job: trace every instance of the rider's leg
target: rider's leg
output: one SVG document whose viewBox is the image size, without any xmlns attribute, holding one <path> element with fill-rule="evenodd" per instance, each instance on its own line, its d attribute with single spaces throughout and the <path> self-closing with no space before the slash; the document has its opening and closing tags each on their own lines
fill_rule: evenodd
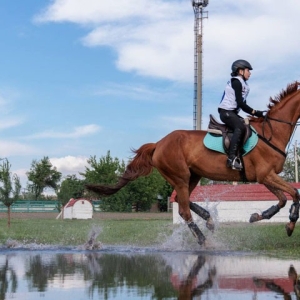
<svg viewBox="0 0 300 300">
<path fill-rule="evenodd" d="M 241 142 L 241 140 L 244 135 L 245 131 L 245 127 L 243 121 L 243 119 L 237 115 L 234 111 L 220 110 L 220 119 L 229 127 L 234 130 L 230 145 L 228 158 L 227 162 L 227 166 L 232 168 L 234 169 L 241 170 L 242 166 L 240 161 L 238 157 L 238 152 Z"/>
<path fill-rule="evenodd" d="M 235 128 L 230 144 L 227 162 L 227 166 L 232 168 L 234 169 L 238 169 L 238 170 L 242 169 L 242 166 L 239 158 L 238 157 L 238 152 L 240 145 L 241 138 L 243 133 L 240 129 L 241 128 Z"/>
</svg>

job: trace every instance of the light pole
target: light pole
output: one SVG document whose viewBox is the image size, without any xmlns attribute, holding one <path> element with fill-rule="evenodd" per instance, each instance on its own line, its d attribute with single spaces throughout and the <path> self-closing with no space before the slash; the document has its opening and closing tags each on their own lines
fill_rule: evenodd
<svg viewBox="0 0 300 300">
<path fill-rule="evenodd" d="M 203 10 L 208 4 L 209 0 L 192 0 L 192 4 L 194 11 L 195 16 L 194 25 L 194 33 L 195 37 L 194 46 L 194 96 L 193 111 L 193 115 L 194 129 L 200 130 L 202 122 L 202 55 L 203 51 L 202 47 L 203 25 L 203 18 L 207 18 L 207 14 L 209 12 Z M 206 16 L 203 16 L 205 12 Z"/>
</svg>

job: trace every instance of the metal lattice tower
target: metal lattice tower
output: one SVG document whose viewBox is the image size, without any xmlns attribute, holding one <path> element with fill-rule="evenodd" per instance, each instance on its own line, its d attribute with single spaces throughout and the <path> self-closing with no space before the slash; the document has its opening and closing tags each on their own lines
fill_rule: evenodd
<svg viewBox="0 0 300 300">
<path fill-rule="evenodd" d="M 203 18 L 208 18 L 208 12 L 203 10 L 208 4 L 209 0 L 192 0 L 192 4 L 194 11 L 195 16 L 194 25 L 194 33 L 195 37 L 194 46 L 194 95 L 193 112 L 193 116 L 194 130 L 200 130 L 202 121 L 202 55 L 203 51 L 202 47 L 203 25 Z"/>
</svg>

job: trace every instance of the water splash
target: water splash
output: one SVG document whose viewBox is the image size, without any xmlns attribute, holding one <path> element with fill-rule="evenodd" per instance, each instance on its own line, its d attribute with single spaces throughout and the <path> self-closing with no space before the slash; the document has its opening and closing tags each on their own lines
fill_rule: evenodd
<svg viewBox="0 0 300 300">
<path fill-rule="evenodd" d="M 96 241 L 97 238 L 102 231 L 102 228 L 98 226 L 99 227 L 93 226 L 90 232 L 89 231 L 89 236 L 87 242 L 83 245 L 78 248 L 81 250 L 98 250 L 102 248 L 102 246 L 101 242 Z"/>
<path fill-rule="evenodd" d="M 19 248 L 21 245 L 22 244 L 17 241 L 12 239 L 8 239 L 5 244 L 5 247 L 10 248 Z"/>
</svg>

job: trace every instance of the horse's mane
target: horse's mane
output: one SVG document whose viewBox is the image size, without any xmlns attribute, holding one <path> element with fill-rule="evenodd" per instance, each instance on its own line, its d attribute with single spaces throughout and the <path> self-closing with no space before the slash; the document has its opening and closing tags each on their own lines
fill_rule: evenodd
<svg viewBox="0 0 300 300">
<path fill-rule="evenodd" d="M 272 98 L 273 97 L 270 97 L 268 106 L 267 106 L 270 111 L 276 108 L 277 104 L 281 103 L 286 99 L 288 99 L 287 96 L 292 94 L 297 91 L 299 86 L 300 86 L 300 82 L 296 81 L 287 85 L 286 89 L 283 89 L 279 94 Z M 248 116 L 250 121 L 259 122 L 261 121 L 261 118 L 257 118 L 252 116 Z"/>
<path fill-rule="evenodd" d="M 275 98 L 270 97 L 268 107 L 270 109 L 274 108 L 278 103 L 283 102 L 281 101 L 287 97 L 285 96 L 287 96 L 293 93 L 298 90 L 298 88 L 300 84 L 298 81 L 295 81 L 295 82 L 288 84 L 286 89 L 281 91 L 279 94 L 274 97 Z"/>
</svg>

